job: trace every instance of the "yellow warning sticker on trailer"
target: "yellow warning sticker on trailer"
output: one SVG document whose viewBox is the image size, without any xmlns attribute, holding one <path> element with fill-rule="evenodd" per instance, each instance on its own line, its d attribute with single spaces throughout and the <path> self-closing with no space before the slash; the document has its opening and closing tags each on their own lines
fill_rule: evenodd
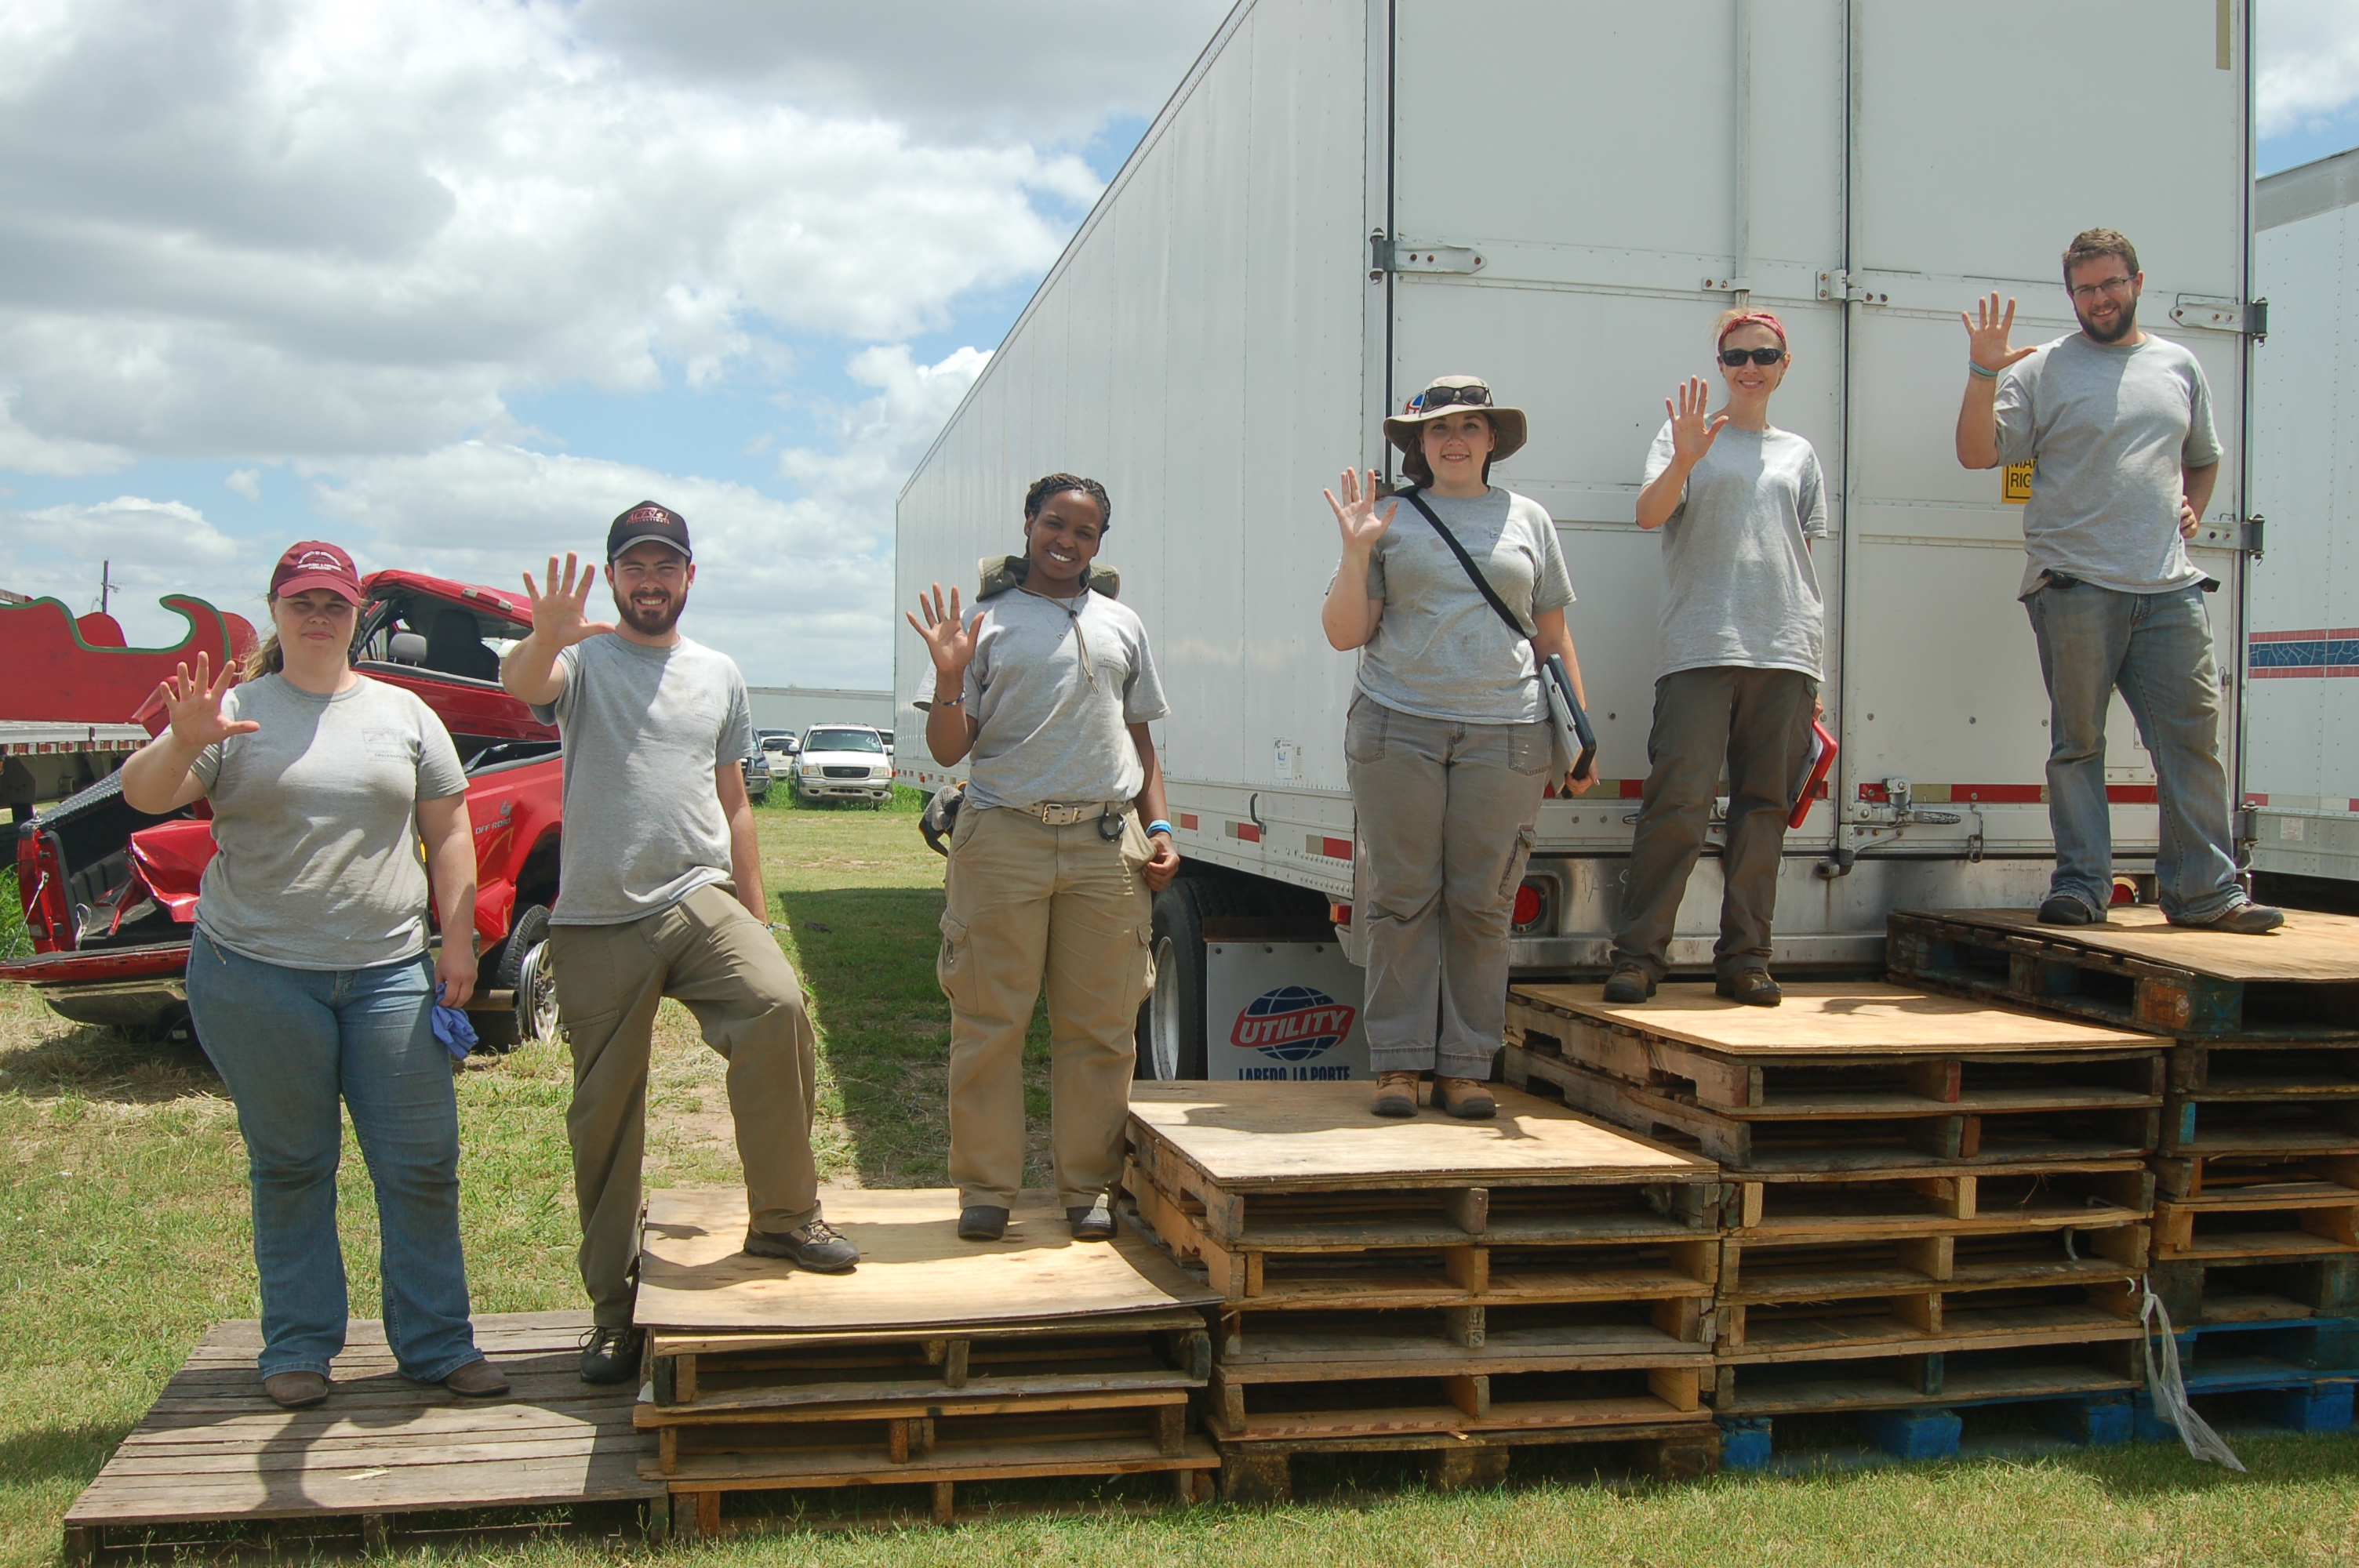
<svg viewBox="0 0 2359 1568">
<path fill-rule="evenodd" d="M 2026 504 L 2031 497 L 2032 481 L 2037 460 L 2006 466 L 2003 471 L 2003 502 L 2011 504 Z"/>
</svg>

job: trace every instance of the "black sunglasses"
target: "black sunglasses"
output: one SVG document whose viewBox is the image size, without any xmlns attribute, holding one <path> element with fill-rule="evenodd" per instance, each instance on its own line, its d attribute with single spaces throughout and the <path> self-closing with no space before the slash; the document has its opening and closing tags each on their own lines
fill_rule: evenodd
<svg viewBox="0 0 2359 1568">
<path fill-rule="evenodd" d="M 1777 364 L 1785 357 L 1786 351 L 1783 348 L 1762 347 L 1752 349 L 1722 349 L 1718 356 L 1721 363 L 1733 368 L 1745 364 L 1748 359 L 1754 363 L 1764 367 Z"/>
<path fill-rule="evenodd" d="M 1418 406 L 1420 412 L 1430 412 L 1439 408 L 1460 405 L 1488 408 L 1492 404 L 1492 394 L 1486 386 L 1474 385 L 1463 387 L 1435 387 L 1427 389 L 1419 397 Z"/>
</svg>

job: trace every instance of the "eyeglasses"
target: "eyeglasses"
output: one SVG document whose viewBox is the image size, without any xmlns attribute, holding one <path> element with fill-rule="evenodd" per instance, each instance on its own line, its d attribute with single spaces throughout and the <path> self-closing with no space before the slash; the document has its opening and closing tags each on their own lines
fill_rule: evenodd
<svg viewBox="0 0 2359 1568">
<path fill-rule="evenodd" d="M 2135 280 L 2127 276 L 2120 276 L 2097 284 L 2070 287 L 2067 291 L 2074 300 L 2084 303 L 2093 299 L 2100 293 L 2121 296 L 2128 293 Z"/>
<path fill-rule="evenodd" d="M 1777 364 L 1785 357 L 1787 351 L 1782 348 L 1762 347 L 1751 349 L 1722 349 L 1718 356 L 1721 363 L 1733 368 L 1745 364 L 1748 360 L 1755 364 L 1767 367 Z"/>
<path fill-rule="evenodd" d="M 1455 406 L 1487 407 L 1492 406 L 1493 396 L 1487 386 L 1478 384 L 1465 387 L 1430 387 L 1415 400 L 1414 406 L 1419 412 L 1430 412 L 1440 408 Z"/>
</svg>

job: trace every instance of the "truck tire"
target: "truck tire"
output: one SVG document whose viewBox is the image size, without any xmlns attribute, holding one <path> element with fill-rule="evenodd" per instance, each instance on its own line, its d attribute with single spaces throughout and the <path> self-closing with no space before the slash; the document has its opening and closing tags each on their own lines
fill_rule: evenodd
<svg viewBox="0 0 2359 1568">
<path fill-rule="evenodd" d="M 1153 950 L 1156 966 L 1156 986 L 1141 1008 L 1136 1027 L 1136 1078 L 1154 1081 L 1202 1080 L 1207 1072 L 1206 992 L 1206 946 L 1203 933 L 1203 917 L 1240 913 L 1234 891 L 1223 881 L 1184 876 L 1153 896 Z"/>
<path fill-rule="evenodd" d="M 486 989 L 509 989 L 516 993 L 514 1006 L 506 1012 L 471 1012 L 470 1019 L 475 1027 L 480 1046 L 503 1054 L 521 1043 L 543 1038 L 554 1027 L 555 1009 L 553 974 L 549 966 L 546 952 L 549 910 L 536 903 L 517 913 Z"/>
</svg>

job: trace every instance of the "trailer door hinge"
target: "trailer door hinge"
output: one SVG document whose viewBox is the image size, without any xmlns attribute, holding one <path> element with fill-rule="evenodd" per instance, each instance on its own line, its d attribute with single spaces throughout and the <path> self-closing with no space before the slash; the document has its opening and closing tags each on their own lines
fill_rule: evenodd
<svg viewBox="0 0 2359 1568">
<path fill-rule="evenodd" d="M 2177 296 L 2169 315 L 2174 323 L 2186 327 L 2266 335 L 2266 301 L 2244 302 L 2233 297 L 2182 294 Z M 2256 308 L 2260 327 L 2256 330 L 2254 324 Z"/>
<path fill-rule="evenodd" d="M 2268 330 L 2268 301 L 2265 297 L 2249 301 L 2245 307 L 2244 330 L 2257 342 L 2266 341 Z"/>
<path fill-rule="evenodd" d="M 2244 519 L 2223 517 L 2203 521 L 2188 543 L 2195 546 L 2238 551 L 2257 558 L 2262 555 L 2266 519 L 2258 514 Z"/>
<path fill-rule="evenodd" d="M 1868 289 L 1846 271 L 1836 269 L 1821 271 L 1817 275 L 1817 297 L 1823 300 L 1841 300 L 1874 304 L 1889 303 L 1889 294 Z"/>
<path fill-rule="evenodd" d="M 1388 238 L 1380 229 L 1370 235 L 1372 280 L 1385 273 L 1473 274 L 1484 267 L 1484 258 L 1470 246 L 1438 243 L 1416 243 L 1404 240 Z"/>
</svg>

